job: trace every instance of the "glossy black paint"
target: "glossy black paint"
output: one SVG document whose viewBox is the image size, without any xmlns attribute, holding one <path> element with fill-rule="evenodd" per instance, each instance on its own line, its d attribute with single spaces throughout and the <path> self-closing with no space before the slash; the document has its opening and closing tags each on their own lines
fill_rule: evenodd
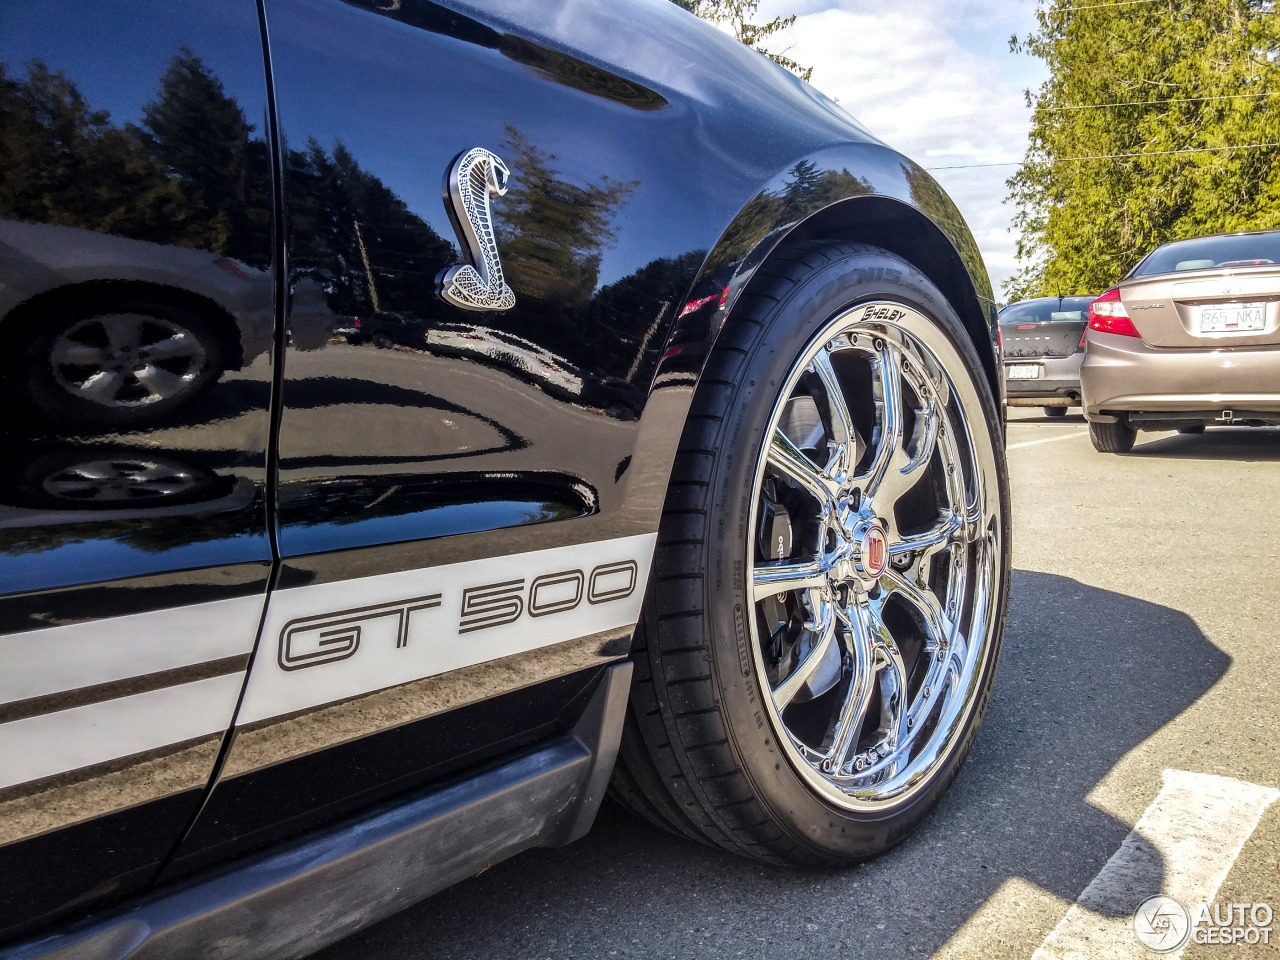
<svg viewBox="0 0 1280 960">
<path fill-rule="evenodd" d="M 251 774 L 221 780 L 161 880 L 181 878 L 211 864 L 243 854 L 338 819 L 372 803 L 533 744 L 572 727 L 599 683 L 603 667 L 559 678 L 281 763 Z"/>
<path fill-rule="evenodd" d="M 179 7 L 164 3 L 72 2 L 6 7 L 0 32 L 0 398 L 0 635 L 264 593 L 272 557 L 267 525 L 266 456 L 274 329 L 273 224 L 265 74 L 258 11 L 253 0 L 211 6 Z M 104 783 L 154 756 L 127 757 L 40 784 L 46 832 L 0 845 L 0 936 L 135 890 L 150 880 L 194 813 L 217 754 L 218 735 L 185 756 L 182 777 L 153 788 L 132 784 L 129 809 L 81 821 L 75 791 L 97 777 Z M 158 353 L 150 358 L 153 383 L 191 373 L 189 386 L 153 394 L 130 374 L 114 374 L 113 389 L 92 399 L 85 350 L 101 359 L 111 315 L 139 316 L 134 347 L 162 342 L 180 328 L 194 337 L 205 364 L 185 366 Z M 31 783 L 0 789 L 0 819 L 31 807 Z M 122 692 L 109 685 L 71 693 L 77 705 Z M 56 697 L 23 708 L 59 706 Z"/>
<path fill-rule="evenodd" d="M 0 913 L 11 921 L 3 933 L 6 938 L 17 937 L 97 901 L 115 899 L 145 886 L 172 847 L 174 840 L 198 809 L 202 791 L 190 790 L 58 831 L 0 847 L 0 875 L 7 879 L 0 891 Z M 98 880 L 96 886 L 86 887 L 86 879 Z"/>
<path fill-rule="evenodd" d="M 39 318 L 102 301 L 145 306 L 207 338 L 216 374 L 181 402 L 114 418 L 77 408 L 26 373 L 5 377 L 6 401 L 29 414 L 0 426 L 8 457 L 0 481 L 0 627 L 14 631 L 261 590 L 275 549 L 279 589 L 654 531 L 684 416 L 704 360 L 758 267 L 786 245 L 827 238 L 877 243 L 919 264 L 961 314 L 998 391 L 991 291 L 974 243 L 954 207 L 924 170 L 891 151 L 820 94 L 666 0 L 434 3 L 427 0 L 268 0 L 227 2 L 210 10 L 93 3 L 9 15 L 0 39 L 5 117 L 0 152 L 0 327 L 32 370 L 53 339 L 33 333 Z M 217 778 L 163 876 L 170 880 L 557 731 L 589 679 L 577 674 L 315 753 L 301 741 L 291 756 L 255 772 Z M 494 203 L 499 251 L 517 302 L 510 312 L 473 313 L 443 303 L 435 288 L 441 270 L 466 258 L 443 180 L 455 157 L 475 145 L 496 151 L 512 169 L 509 191 Z M 59 896 L 87 907 L 97 895 L 122 896 L 153 873 L 160 843 L 111 858 L 86 854 L 87 869 Z M 25 64 L 40 56 L 111 117 L 95 119 L 63 90 L 74 130 L 11 122 L 24 90 L 55 82 Z M 56 139 L 73 145 L 51 200 L 22 186 L 24 149 L 39 162 Z M 158 473 L 185 478 L 149 500 L 103 501 L 94 489 L 128 490 L 145 453 Z M 49 499 L 89 456 L 122 467 L 70 505 Z M 49 249 L 93 252 L 117 272 L 85 275 L 30 254 Z M 113 850 L 112 827 L 78 826 L 74 850 Z M 166 69 L 193 89 L 158 112 L 157 79 Z M 63 273 L 66 283 L 31 287 L 15 302 L 11 279 Z M 171 846 L 182 830 L 166 821 L 157 836 Z M 270 87 L 264 80 L 263 33 L 270 51 Z"/>
</svg>

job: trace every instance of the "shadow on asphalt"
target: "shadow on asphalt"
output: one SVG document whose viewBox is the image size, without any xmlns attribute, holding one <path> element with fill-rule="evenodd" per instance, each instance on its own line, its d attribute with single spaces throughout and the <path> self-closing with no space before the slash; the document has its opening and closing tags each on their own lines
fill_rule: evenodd
<svg viewBox="0 0 1280 960">
<path fill-rule="evenodd" d="M 1232 460 L 1248 462 L 1280 462 L 1280 427 L 1209 427 L 1202 435 L 1176 434 L 1145 442 L 1141 433 L 1130 456 L 1209 460 Z"/>
<path fill-rule="evenodd" d="M 767 867 L 667 835 L 607 803 L 590 835 L 567 848 L 522 854 L 326 950 L 322 960 L 436 958 L 767 957 L 929 957 L 1007 880 L 1018 876 L 1072 902 L 1119 846 L 1129 827 L 1088 803 L 1086 796 L 1122 756 L 1168 723 L 1209 689 L 1228 669 L 1229 659 L 1180 612 L 1054 575 L 1015 570 L 1009 621 L 997 687 L 977 744 L 958 780 L 922 828 L 889 854 L 852 869 L 814 873 Z M 1162 888 L 1158 869 L 1135 894 L 1135 904 Z"/>
</svg>

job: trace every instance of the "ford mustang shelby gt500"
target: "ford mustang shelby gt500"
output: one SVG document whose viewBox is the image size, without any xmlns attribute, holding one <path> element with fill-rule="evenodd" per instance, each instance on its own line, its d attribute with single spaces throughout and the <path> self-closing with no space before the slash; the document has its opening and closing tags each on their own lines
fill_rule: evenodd
<svg viewBox="0 0 1280 960">
<path fill-rule="evenodd" d="M 696 840 L 782 865 L 838 865 L 880 854 L 915 828 L 954 779 L 973 742 L 993 684 L 1008 596 L 1010 535 L 992 293 L 971 235 L 938 184 L 804 83 L 666 0 L 518 2 L 511 0 L 226 0 L 204 4 L 69 2 L 9 7 L 0 36 L 0 318 L 4 404 L 0 518 L 0 952 L 13 957 L 298 957 L 520 850 L 581 837 L 608 789 L 639 815 Z"/>
</svg>

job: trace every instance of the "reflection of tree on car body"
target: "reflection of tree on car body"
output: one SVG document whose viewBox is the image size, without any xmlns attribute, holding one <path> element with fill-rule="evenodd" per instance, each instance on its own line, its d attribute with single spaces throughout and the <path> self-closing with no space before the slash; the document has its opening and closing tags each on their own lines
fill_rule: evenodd
<svg viewBox="0 0 1280 960">
<path fill-rule="evenodd" d="M 35 60 L 20 80 L 0 64 L 0 111 L 6 116 L 0 141 L 7 165 L 0 207 L 0 265 L 6 280 L 0 295 L 0 319 L 11 347 L 9 355 L 26 361 L 18 388 L 22 399 L 48 417 L 70 424 L 130 424 L 153 422 L 190 402 L 228 370 L 247 365 L 271 346 L 273 322 L 272 282 L 269 270 L 270 165 L 267 147 L 216 76 L 185 48 L 168 63 L 154 98 L 142 108 L 143 125 L 113 125 L 106 111 L 92 110 L 72 81 Z"/>
</svg>

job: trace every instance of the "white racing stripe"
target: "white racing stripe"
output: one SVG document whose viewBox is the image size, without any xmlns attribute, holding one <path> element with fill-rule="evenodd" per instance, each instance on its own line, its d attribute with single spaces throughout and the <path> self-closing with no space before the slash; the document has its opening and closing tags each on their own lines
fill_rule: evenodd
<svg viewBox="0 0 1280 960">
<path fill-rule="evenodd" d="M 1069 439 L 1087 436 L 1087 431 L 1074 430 L 1070 433 L 1010 444 L 1006 445 L 1006 450 L 1010 450 Z"/>
<path fill-rule="evenodd" d="M 243 671 L 0 724 L 0 788 L 151 750 L 226 730 L 244 677 Z"/>
<path fill-rule="evenodd" d="M 238 726 L 311 708 L 580 637 L 633 626 L 638 619 L 657 534 L 633 536 L 273 592 L 237 722 Z"/>
<path fill-rule="evenodd" d="M 1224 777 L 1166 769 L 1160 793 L 1119 848 L 1033 955 L 1033 960 L 1140 960 L 1154 956 L 1135 936 L 1132 917 L 1137 907 L 1147 898 L 1162 893 L 1176 898 L 1190 911 L 1193 921 L 1201 904 L 1210 903 L 1266 808 L 1280 796 L 1276 789 Z M 1181 948 L 1161 955 L 1177 958 Z"/>
<path fill-rule="evenodd" d="M 207 662 L 250 652 L 256 636 L 264 599 L 262 594 L 254 595 L 0 636 L 0 704 Z"/>
</svg>

